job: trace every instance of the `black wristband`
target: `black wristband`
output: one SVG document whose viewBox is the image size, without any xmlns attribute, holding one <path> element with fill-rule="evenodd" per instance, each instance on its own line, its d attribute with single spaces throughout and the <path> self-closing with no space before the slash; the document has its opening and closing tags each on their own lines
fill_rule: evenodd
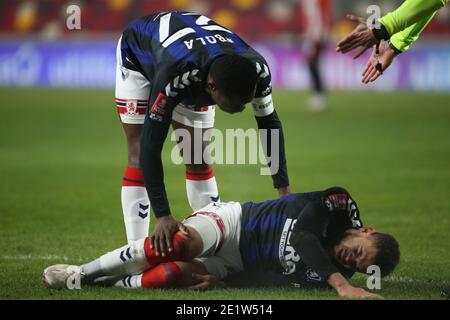
<svg viewBox="0 0 450 320">
<path fill-rule="evenodd" d="M 395 53 L 397 55 L 402 53 L 402 51 L 401 51 L 395 47 L 393 43 L 389 40 L 388 42 L 389 46 Z"/>
<path fill-rule="evenodd" d="M 376 27 L 372 28 L 372 30 L 373 33 L 375 38 L 380 41 L 383 40 L 387 40 L 391 37 L 390 36 L 385 27 L 380 22 L 379 26 L 381 27 L 377 28 Z"/>
</svg>

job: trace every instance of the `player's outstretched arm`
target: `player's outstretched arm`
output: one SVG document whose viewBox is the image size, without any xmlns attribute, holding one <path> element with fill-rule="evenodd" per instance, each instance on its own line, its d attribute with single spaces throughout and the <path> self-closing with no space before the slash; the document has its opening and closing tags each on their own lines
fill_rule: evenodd
<svg viewBox="0 0 450 320">
<path fill-rule="evenodd" d="M 271 93 L 270 95 L 260 98 L 255 98 L 252 102 L 258 127 L 261 138 L 265 137 L 265 142 L 263 138 L 264 151 L 266 158 L 270 164 L 270 171 L 271 171 L 274 188 L 278 190 L 279 198 L 290 194 L 291 190 L 289 184 L 284 138 L 284 134 L 282 124 L 275 109 L 274 110 Z M 266 132 L 263 136 L 262 132 Z"/>
<path fill-rule="evenodd" d="M 269 164 L 274 187 L 278 190 L 279 197 L 285 196 L 291 193 L 288 174 L 284 138 L 284 134 L 282 124 L 275 109 L 272 96 L 271 73 L 270 69 L 266 61 L 262 57 L 256 64 L 259 77 L 255 92 L 254 98 L 251 102 L 255 117 L 258 127 L 265 156 Z"/>
<path fill-rule="evenodd" d="M 354 287 L 338 272 L 337 272 L 330 275 L 327 280 L 328 284 L 336 290 L 339 296 L 349 298 L 372 299 L 383 299 L 381 295 L 371 293 L 361 288 Z"/>
<path fill-rule="evenodd" d="M 175 232 L 179 230 L 184 232 L 186 231 L 182 224 L 177 221 L 172 217 L 166 192 L 164 182 L 164 175 L 161 154 L 164 142 L 167 136 L 170 124 L 173 107 L 177 104 L 178 100 L 165 96 L 163 92 L 156 90 L 150 101 L 150 109 L 144 123 L 141 140 L 140 165 L 141 166 L 148 195 L 152 208 L 157 219 L 157 223 L 154 235 L 154 240 L 151 244 L 152 248 L 155 248 L 157 255 L 161 254 L 165 255 L 173 250 L 172 238 Z"/>
</svg>

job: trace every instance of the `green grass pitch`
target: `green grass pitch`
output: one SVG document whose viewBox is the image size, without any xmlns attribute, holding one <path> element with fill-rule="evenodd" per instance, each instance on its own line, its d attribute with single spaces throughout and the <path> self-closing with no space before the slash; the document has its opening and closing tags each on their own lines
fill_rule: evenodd
<svg viewBox="0 0 450 320">
<path fill-rule="evenodd" d="M 113 91 L 25 89 L 0 89 L 0 102 L 0 299 L 334 299 L 338 297 L 332 290 L 276 289 L 229 289 L 198 292 L 183 290 L 125 290 L 110 288 L 87 288 L 75 291 L 50 291 L 41 284 L 41 277 L 44 267 L 57 263 L 81 263 L 122 245 L 126 242 L 120 202 L 121 177 L 126 164 L 126 150 L 125 139 L 115 110 Z M 331 109 L 322 113 L 309 113 L 305 106 L 307 94 L 297 92 L 275 91 L 274 100 L 285 130 L 288 164 L 293 192 L 311 191 L 335 185 L 347 187 L 358 202 L 365 224 L 393 234 L 399 239 L 402 253 L 400 265 L 394 274 L 383 281 L 380 293 L 388 299 L 440 299 L 440 289 L 450 286 L 450 120 L 449 95 L 410 93 L 372 93 L 360 92 L 332 93 L 330 97 Z M 277 197 L 269 177 L 259 175 L 259 165 L 214 165 L 222 200 L 257 201 Z M 181 219 L 190 213 L 185 191 L 184 166 L 174 166 L 169 160 L 169 152 L 175 144 L 168 139 L 164 154 L 166 185 L 173 214 Z M 247 110 L 241 115 L 228 115 L 218 111 L 216 117 L 216 128 L 250 128 L 256 126 L 251 110 Z M 365 276 L 354 277 L 354 285 L 365 286 Z"/>
</svg>

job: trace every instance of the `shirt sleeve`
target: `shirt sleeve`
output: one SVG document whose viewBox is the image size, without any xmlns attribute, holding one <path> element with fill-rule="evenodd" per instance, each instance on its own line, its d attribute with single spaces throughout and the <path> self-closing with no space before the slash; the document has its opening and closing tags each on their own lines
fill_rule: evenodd
<svg viewBox="0 0 450 320">
<path fill-rule="evenodd" d="M 338 272 L 337 268 L 332 262 L 325 249 L 322 245 L 320 241 L 321 236 L 324 234 L 329 220 L 329 213 L 319 201 L 312 201 L 305 206 L 301 213 L 301 218 L 298 219 L 291 237 L 291 243 L 296 251 L 301 256 L 304 263 L 318 273 L 320 277 L 327 279 L 332 274 Z"/>
<path fill-rule="evenodd" d="M 163 145 L 167 136 L 172 118 L 172 112 L 175 106 L 180 102 L 187 87 L 194 81 L 200 81 L 196 77 L 199 69 L 192 69 L 188 70 L 178 70 L 171 72 L 161 70 L 154 80 L 150 100 L 149 106 L 143 128 L 141 140 L 140 162 L 149 199 L 154 213 L 157 218 L 171 214 L 165 187 L 163 166 L 161 156 Z"/>
<path fill-rule="evenodd" d="M 271 76 L 269 68 L 265 62 L 256 62 L 257 71 L 259 78 L 256 90 L 255 97 L 251 102 L 260 134 L 261 139 L 263 142 L 265 156 L 268 161 L 273 182 L 274 188 L 289 187 L 289 182 L 286 157 L 285 151 L 284 134 L 282 125 L 277 113 L 274 108 L 272 96 Z M 272 149 L 278 152 L 272 155 Z"/>
<path fill-rule="evenodd" d="M 394 11 L 389 13 L 381 18 L 380 21 L 391 36 L 406 29 L 416 23 L 430 17 L 438 10 L 447 4 L 449 0 L 406 0 L 399 8 Z"/>
<path fill-rule="evenodd" d="M 307 204 L 300 213 L 295 226 L 294 231 L 291 237 L 291 242 L 294 248 L 302 258 L 304 263 L 324 279 L 328 279 L 330 275 L 339 271 L 332 261 L 322 244 L 320 240 L 327 236 L 327 230 L 334 214 L 344 215 L 348 220 L 350 227 L 359 227 L 363 225 L 359 218 L 359 213 L 356 204 L 346 190 L 342 188 L 335 187 L 324 191 L 321 199 L 312 201 Z"/>
<path fill-rule="evenodd" d="M 422 32 L 433 18 L 435 14 L 435 13 L 425 18 L 405 29 L 393 35 L 390 39 L 392 45 L 398 50 L 402 52 L 407 51 L 412 44 L 416 42 Z"/>
</svg>

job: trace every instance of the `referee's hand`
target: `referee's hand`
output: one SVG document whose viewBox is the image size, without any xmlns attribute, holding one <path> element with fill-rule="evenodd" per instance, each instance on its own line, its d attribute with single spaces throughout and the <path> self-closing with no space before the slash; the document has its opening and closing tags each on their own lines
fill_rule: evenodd
<svg viewBox="0 0 450 320">
<path fill-rule="evenodd" d="M 357 48 L 361 48 L 359 52 L 352 58 L 356 59 L 359 58 L 361 55 L 378 42 L 374 35 L 372 31 L 367 24 L 367 22 L 363 18 L 350 15 L 346 15 L 347 19 L 353 22 L 358 23 L 354 30 L 343 39 L 337 43 L 336 52 L 347 53 Z"/>
<path fill-rule="evenodd" d="M 381 65 L 381 71 L 384 72 L 392 63 L 397 54 L 389 45 L 386 41 L 381 41 L 379 49 L 379 57 L 377 58 L 376 54 L 376 50 L 374 49 L 371 56 L 368 61 L 364 70 L 362 74 L 362 83 L 367 84 L 376 80 L 381 76 L 380 70 L 377 70 L 376 65 L 379 62 Z"/>
<path fill-rule="evenodd" d="M 156 229 L 155 229 L 153 240 L 150 244 L 151 248 L 154 248 L 156 256 L 160 255 L 165 256 L 167 252 L 172 252 L 173 248 L 172 239 L 174 234 L 178 231 L 180 231 L 188 235 L 188 231 L 184 225 L 176 220 L 170 215 L 162 217 L 160 217 L 157 221 Z"/>
</svg>

